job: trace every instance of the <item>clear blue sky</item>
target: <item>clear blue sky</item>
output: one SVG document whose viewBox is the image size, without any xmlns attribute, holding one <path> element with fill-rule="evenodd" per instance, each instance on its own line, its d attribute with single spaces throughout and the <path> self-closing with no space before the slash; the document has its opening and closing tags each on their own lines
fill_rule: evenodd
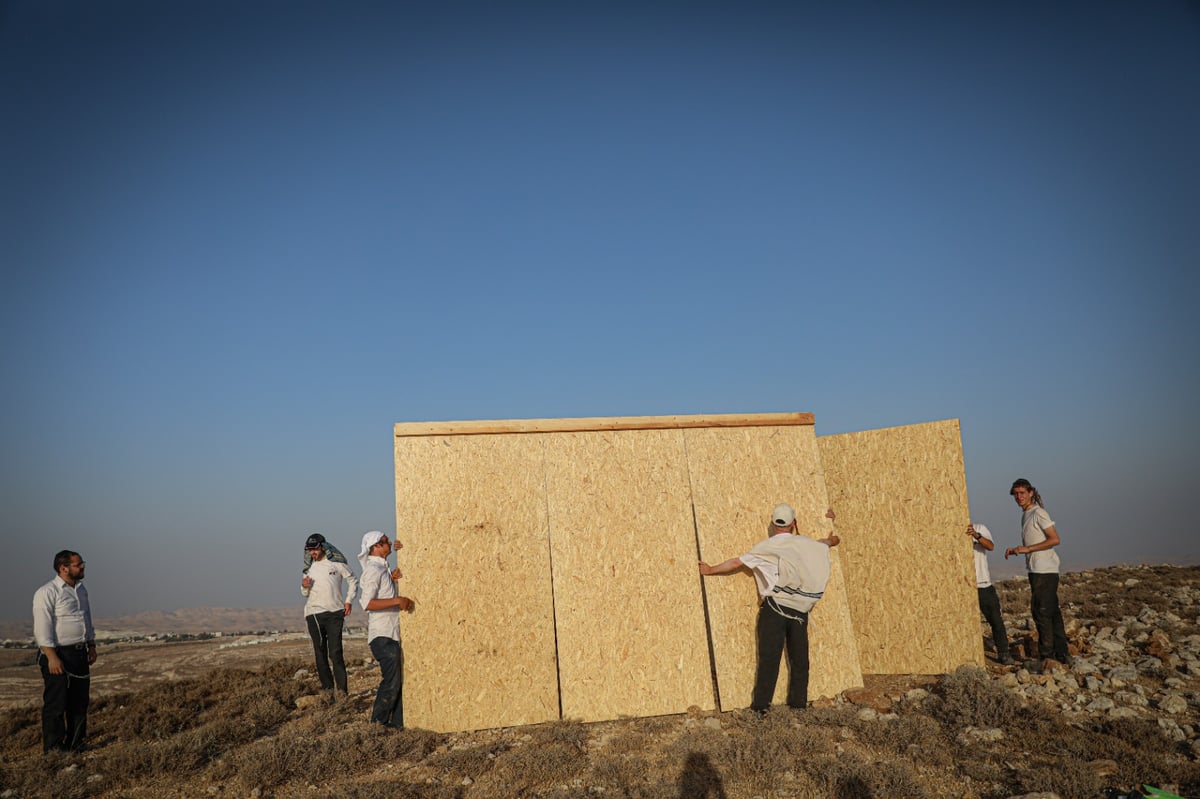
<svg viewBox="0 0 1200 799">
<path fill-rule="evenodd" d="M 586 3 L 72 2 L 0 1 L 0 356 L 3 369 L 0 481 L 0 618 L 22 619 L 58 548 L 83 553 L 97 615 L 198 606 L 296 606 L 302 540 L 316 529 L 350 549 L 366 529 L 394 530 L 392 424 L 398 421 L 790 411 L 815 412 L 818 435 L 959 417 L 973 516 L 1014 546 L 1020 517 L 1006 490 L 1016 476 L 1033 480 L 1058 524 L 1067 568 L 1129 561 L 1196 562 L 1193 504 L 1197 495 L 1200 214 L 1200 11 L 1194 3 Z"/>
</svg>

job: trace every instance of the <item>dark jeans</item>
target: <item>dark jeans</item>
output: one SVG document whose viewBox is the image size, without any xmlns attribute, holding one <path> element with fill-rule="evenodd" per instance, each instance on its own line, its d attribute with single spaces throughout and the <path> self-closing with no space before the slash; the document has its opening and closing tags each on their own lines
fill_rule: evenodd
<svg viewBox="0 0 1200 799">
<path fill-rule="evenodd" d="M 1003 657 L 1009 653 L 1009 643 L 997 592 L 994 586 L 988 586 L 983 588 L 978 588 L 978 601 L 981 612 L 990 626 L 998 657 Z"/>
<path fill-rule="evenodd" d="M 786 608 L 780 608 L 786 617 L 773 607 L 774 602 L 769 598 L 760 605 L 757 621 L 757 652 L 758 658 L 756 678 L 752 696 L 751 708 L 756 711 L 764 711 L 770 706 L 775 691 L 782 653 L 786 650 L 789 667 L 787 705 L 793 708 L 804 709 L 807 705 L 807 696 L 809 676 L 809 648 L 807 628 L 808 614 Z"/>
<path fill-rule="evenodd" d="M 337 690 L 347 693 L 347 677 L 343 654 L 343 641 L 344 611 L 315 613 L 306 617 L 308 631 L 313 643 L 317 670 L 321 685 L 324 690 L 332 691 L 336 684 Z"/>
<path fill-rule="evenodd" d="M 369 647 L 375 660 L 381 665 L 381 679 L 372 710 L 370 722 L 403 729 L 402 688 L 403 658 L 399 641 L 385 637 L 376 637 L 369 642 Z"/>
<path fill-rule="evenodd" d="M 1032 613 L 1038 636 L 1039 658 L 1046 659 L 1052 658 L 1064 663 L 1069 659 L 1065 629 L 1057 593 L 1060 575 L 1056 573 L 1032 573 L 1028 574 L 1032 597 Z"/>
<path fill-rule="evenodd" d="M 86 649 L 77 649 L 73 647 L 59 647 L 57 653 L 64 666 L 65 674 L 50 674 L 47 656 L 39 651 L 38 660 L 44 682 L 42 722 L 44 752 L 59 750 L 77 750 L 82 749 L 86 735 L 86 717 L 89 704 L 90 673 Z"/>
</svg>

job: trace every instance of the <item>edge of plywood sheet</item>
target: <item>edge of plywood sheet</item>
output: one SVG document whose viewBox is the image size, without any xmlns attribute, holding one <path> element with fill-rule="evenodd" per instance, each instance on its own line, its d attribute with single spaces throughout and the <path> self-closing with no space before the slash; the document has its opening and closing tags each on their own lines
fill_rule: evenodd
<svg viewBox="0 0 1200 799">
<path fill-rule="evenodd" d="M 790 412 L 785 413 L 652 416 L 539 419 L 491 420 L 395 423 L 394 430 L 395 437 L 411 437 L 435 435 L 466 435 L 569 432 L 727 427 L 814 425 L 813 413 Z"/>
<path fill-rule="evenodd" d="M 946 673 L 965 663 L 984 664 L 971 541 L 963 532 L 970 521 L 959 420 L 950 420 L 817 437 L 831 505 L 837 510 L 843 564 L 855 590 L 850 593 L 850 608 L 864 674 Z"/>
</svg>

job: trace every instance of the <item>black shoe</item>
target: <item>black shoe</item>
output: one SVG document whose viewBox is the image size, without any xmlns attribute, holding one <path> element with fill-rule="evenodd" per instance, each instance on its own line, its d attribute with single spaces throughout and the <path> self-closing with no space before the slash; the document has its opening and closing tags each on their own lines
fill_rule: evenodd
<svg viewBox="0 0 1200 799">
<path fill-rule="evenodd" d="M 998 655 L 997 660 L 1001 665 L 1014 665 L 1014 660 L 1009 653 L 1005 652 L 1005 653 Z"/>
</svg>

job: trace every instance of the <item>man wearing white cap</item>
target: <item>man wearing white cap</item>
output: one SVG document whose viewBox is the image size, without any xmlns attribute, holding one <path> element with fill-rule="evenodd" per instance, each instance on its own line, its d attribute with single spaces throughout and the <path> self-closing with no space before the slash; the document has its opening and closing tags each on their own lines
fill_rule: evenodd
<svg viewBox="0 0 1200 799">
<path fill-rule="evenodd" d="M 413 611 L 414 603 L 411 599 L 398 595 L 395 582 L 402 574 L 399 568 L 390 571 L 386 559 L 393 549 L 385 533 L 373 530 L 363 536 L 358 558 L 363 570 L 360 580 L 360 604 L 368 614 L 368 642 L 373 657 L 381 666 L 381 680 L 373 706 L 370 721 L 396 729 L 403 729 L 402 688 L 403 663 L 399 633 L 399 611 Z M 403 546 L 397 541 L 395 545 L 397 550 Z"/>
<path fill-rule="evenodd" d="M 789 665 L 787 705 L 800 711 L 806 708 L 809 671 L 807 622 L 809 613 L 823 594 L 830 575 L 830 549 L 841 541 L 836 534 L 817 540 L 796 533 L 796 516 L 790 505 L 780 504 L 773 509 L 768 538 L 755 545 L 748 553 L 713 566 L 701 561 L 698 566 L 703 576 L 728 574 L 747 567 L 753 572 L 761 599 L 757 622 L 757 670 L 750 708 L 760 716 L 765 714 L 774 695 L 782 652 L 786 651 Z M 831 508 L 825 515 L 831 520 L 836 517 Z"/>
</svg>

